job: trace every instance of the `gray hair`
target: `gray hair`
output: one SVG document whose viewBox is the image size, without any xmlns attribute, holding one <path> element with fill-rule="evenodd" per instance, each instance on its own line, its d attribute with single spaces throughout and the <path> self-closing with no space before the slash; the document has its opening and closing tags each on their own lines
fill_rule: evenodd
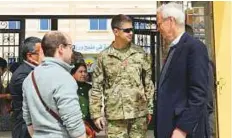
<svg viewBox="0 0 232 138">
<path fill-rule="evenodd" d="M 184 27 L 185 23 L 185 15 L 183 11 L 182 10 L 182 5 L 180 4 L 178 4 L 174 2 L 169 2 L 171 3 L 161 5 L 157 10 L 158 13 L 161 13 L 162 17 L 165 19 L 169 17 L 171 17 L 175 18 L 177 24 L 180 26 Z"/>
<path fill-rule="evenodd" d="M 37 37 L 30 37 L 26 38 L 22 44 L 22 56 L 24 60 L 27 60 L 27 53 L 34 52 L 35 48 L 35 44 L 37 43 L 41 43 L 41 39 Z"/>
</svg>

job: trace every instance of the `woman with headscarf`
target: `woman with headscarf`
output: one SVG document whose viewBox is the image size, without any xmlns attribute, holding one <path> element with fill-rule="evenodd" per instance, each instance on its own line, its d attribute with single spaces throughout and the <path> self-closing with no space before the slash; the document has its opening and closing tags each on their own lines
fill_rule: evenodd
<svg viewBox="0 0 232 138">
<path fill-rule="evenodd" d="M 86 128 L 86 131 L 88 138 L 95 138 L 96 136 L 96 132 L 98 132 L 99 131 L 92 120 L 91 120 L 90 116 L 89 107 L 89 90 L 93 87 L 88 83 L 86 82 L 88 73 L 87 72 L 87 68 L 85 63 L 75 63 L 74 66 L 75 66 L 71 71 L 71 75 L 73 76 L 77 83 L 78 87 L 77 93 L 79 97 L 79 101 L 85 124 Z"/>
</svg>

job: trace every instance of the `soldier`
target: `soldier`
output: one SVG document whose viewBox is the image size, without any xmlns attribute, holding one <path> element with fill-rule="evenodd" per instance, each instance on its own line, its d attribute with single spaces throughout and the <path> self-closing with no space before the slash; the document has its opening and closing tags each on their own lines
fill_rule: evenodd
<svg viewBox="0 0 232 138">
<path fill-rule="evenodd" d="M 90 95 L 90 110 L 91 116 L 95 123 L 98 128 L 102 130 L 106 126 L 101 113 L 102 103 L 102 94 L 104 98 L 104 114 L 106 118 L 107 122 L 107 134 L 109 138 L 126 138 L 130 137 L 137 138 L 145 138 L 147 129 L 148 121 L 150 121 L 152 112 L 152 99 L 154 91 L 154 86 L 151 80 L 151 69 L 145 53 L 142 48 L 131 43 L 132 39 L 133 31 L 132 20 L 127 16 L 121 14 L 115 16 L 112 20 L 111 25 L 115 38 L 115 40 L 110 46 L 100 53 L 97 61 L 97 65 L 93 73 L 93 82 L 92 89 Z"/>
</svg>

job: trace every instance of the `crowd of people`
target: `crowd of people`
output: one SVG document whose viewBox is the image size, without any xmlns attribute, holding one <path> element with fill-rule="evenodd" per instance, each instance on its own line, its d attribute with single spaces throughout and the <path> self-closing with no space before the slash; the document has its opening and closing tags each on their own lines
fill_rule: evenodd
<svg viewBox="0 0 232 138">
<path fill-rule="evenodd" d="M 169 51 L 160 75 L 157 87 L 152 81 L 151 63 L 149 62 L 149 58 L 142 48 L 132 43 L 133 33 L 132 19 L 128 16 L 122 14 L 116 15 L 112 18 L 111 25 L 114 36 L 113 42 L 104 50 L 98 55 L 97 64 L 91 77 L 91 83 L 88 82 L 88 77 L 87 68 L 82 54 L 73 50 L 71 37 L 66 33 L 58 31 L 51 31 L 45 34 L 42 39 L 35 37 L 30 37 L 26 38 L 21 47 L 23 62 L 12 69 L 12 75 L 9 86 L 5 87 L 0 82 L 1 100 L 1 105 L 3 105 L 3 101 L 7 100 L 12 102 L 12 116 L 13 120 L 12 138 L 45 138 L 49 137 L 54 138 L 96 138 L 96 132 L 105 131 L 108 138 L 147 138 L 146 132 L 150 123 L 155 124 L 154 135 L 157 138 L 212 138 L 214 133 L 209 118 L 213 111 L 212 91 L 213 83 L 213 75 L 206 47 L 203 43 L 193 37 L 191 33 L 185 32 L 185 17 L 180 4 L 170 2 L 161 6 L 157 9 L 157 22 L 158 30 L 166 44 L 168 45 Z M 0 76 L 4 73 L 7 67 L 6 59 L 0 58 Z M 4 93 L 6 91 L 10 92 L 10 94 Z"/>
</svg>

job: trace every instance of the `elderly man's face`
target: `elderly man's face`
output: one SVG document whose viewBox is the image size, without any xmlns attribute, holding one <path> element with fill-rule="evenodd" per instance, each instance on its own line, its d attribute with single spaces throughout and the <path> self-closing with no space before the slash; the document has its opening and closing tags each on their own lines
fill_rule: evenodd
<svg viewBox="0 0 232 138">
<path fill-rule="evenodd" d="M 161 13 L 157 13 L 157 25 L 158 29 L 162 36 L 165 40 L 168 40 L 169 36 L 170 37 L 172 29 L 171 27 L 172 27 L 171 17 L 165 18 L 165 19 L 163 18 Z"/>
</svg>

